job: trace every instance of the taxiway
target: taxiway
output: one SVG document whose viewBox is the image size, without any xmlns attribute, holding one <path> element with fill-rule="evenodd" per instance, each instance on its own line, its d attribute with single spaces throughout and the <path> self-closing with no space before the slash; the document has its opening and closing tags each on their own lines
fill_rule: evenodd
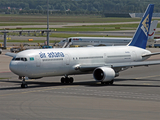
<svg viewBox="0 0 160 120">
<path fill-rule="evenodd" d="M 83 75 L 71 76 L 75 78 L 75 82 L 72 84 L 60 84 L 60 77 L 48 77 L 40 79 L 27 81 L 29 87 L 25 89 L 20 88 L 21 82 L 16 75 L 10 72 L 8 65 L 11 58 L 6 56 L 5 58 L 4 53 L 0 57 L 0 67 L 0 76 L 0 118 L 4 120 L 45 120 L 49 120 L 53 119 L 60 120 L 121 120 L 131 120 L 135 119 L 144 120 L 156 120 L 160 119 L 160 75 L 159 73 L 160 69 L 160 65 L 156 65 L 147 67 L 137 67 L 121 72 L 119 77 L 116 78 L 114 85 L 110 86 L 104 85 L 94 81 L 92 74 L 87 75 Z M 160 51 L 160 50 L 155 48 L 150 48 L 151 52 Z M 160 56 L 155 56 L 149 59 L 160 59 Z"/>
</svg>

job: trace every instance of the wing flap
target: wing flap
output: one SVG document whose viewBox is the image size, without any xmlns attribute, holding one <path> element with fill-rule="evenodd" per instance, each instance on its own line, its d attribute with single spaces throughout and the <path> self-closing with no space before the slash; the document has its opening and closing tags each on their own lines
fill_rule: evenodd
<svg viewBox="0 0 160 120">
<path fill-rule="evenodd" d="M 133 67 L 144 66 L 155 65 L 160 64 L 160 61 L 144 61 L 142 62 L 134 62 L 120 63 L 113 63 L 111 66 L 114 68 L 119 67 L 123 67 L 121 68 L 126 67 Z"/>
</svg>

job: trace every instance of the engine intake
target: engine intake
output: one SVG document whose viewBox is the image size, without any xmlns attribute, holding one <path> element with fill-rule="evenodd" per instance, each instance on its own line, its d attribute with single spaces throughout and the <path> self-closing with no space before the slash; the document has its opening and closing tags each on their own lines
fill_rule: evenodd
<svg viewBox="0 0 160 120">
<path fill-rule="evenodd" d="M 115 72 L 112 68 L 106 67 L 98 67 L 100 68 L 96 68 L 93 73 L 93 76 L 96 81 L 105 82 L 113 80 L 115 76 Z"/>
</svg>

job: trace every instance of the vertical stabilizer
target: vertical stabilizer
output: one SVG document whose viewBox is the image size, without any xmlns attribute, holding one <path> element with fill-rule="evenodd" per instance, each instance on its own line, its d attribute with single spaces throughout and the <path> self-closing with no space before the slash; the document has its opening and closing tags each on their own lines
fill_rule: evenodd
<svg viewBox="0 0 160 120">
<path fill-rule="evenodd" d="M 127 45 L 131 46 L 135 46 L 137 47 L 144 48 L 145 50 L 147 42 L 148 38 L 148 36 L 150 28 L 151 21 L 153 12 L 154 6 L 153 4 L 149 4 L 145 12 L 139 25 L 134 35 L 132 41 Z"/>
<path fill-rule="evenodd" d="M 155 32 L 157 27 L 158 21 L 159 20 L 154 20 L 151 24 L 148 36 L 148 39 L 154 39 Z"/>
</svg>

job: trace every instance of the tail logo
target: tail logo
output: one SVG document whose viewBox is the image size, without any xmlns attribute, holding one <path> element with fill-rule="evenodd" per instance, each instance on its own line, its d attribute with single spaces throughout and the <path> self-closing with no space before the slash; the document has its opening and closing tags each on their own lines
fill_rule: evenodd
<svg viewBox="0 0 160 120">
<path fill-rule="evenodd" d="M 148 36 L 152 36 L 155 32 L 155 28 L 154 31 L 152 34 L 148 34 Z"/>
<path fill-rule="evenodd" d="M 142 27 L 141 28 L 147 37 L 147 34 L 149 30 L 149 13 L 142 23 Z"/>
</svg>

